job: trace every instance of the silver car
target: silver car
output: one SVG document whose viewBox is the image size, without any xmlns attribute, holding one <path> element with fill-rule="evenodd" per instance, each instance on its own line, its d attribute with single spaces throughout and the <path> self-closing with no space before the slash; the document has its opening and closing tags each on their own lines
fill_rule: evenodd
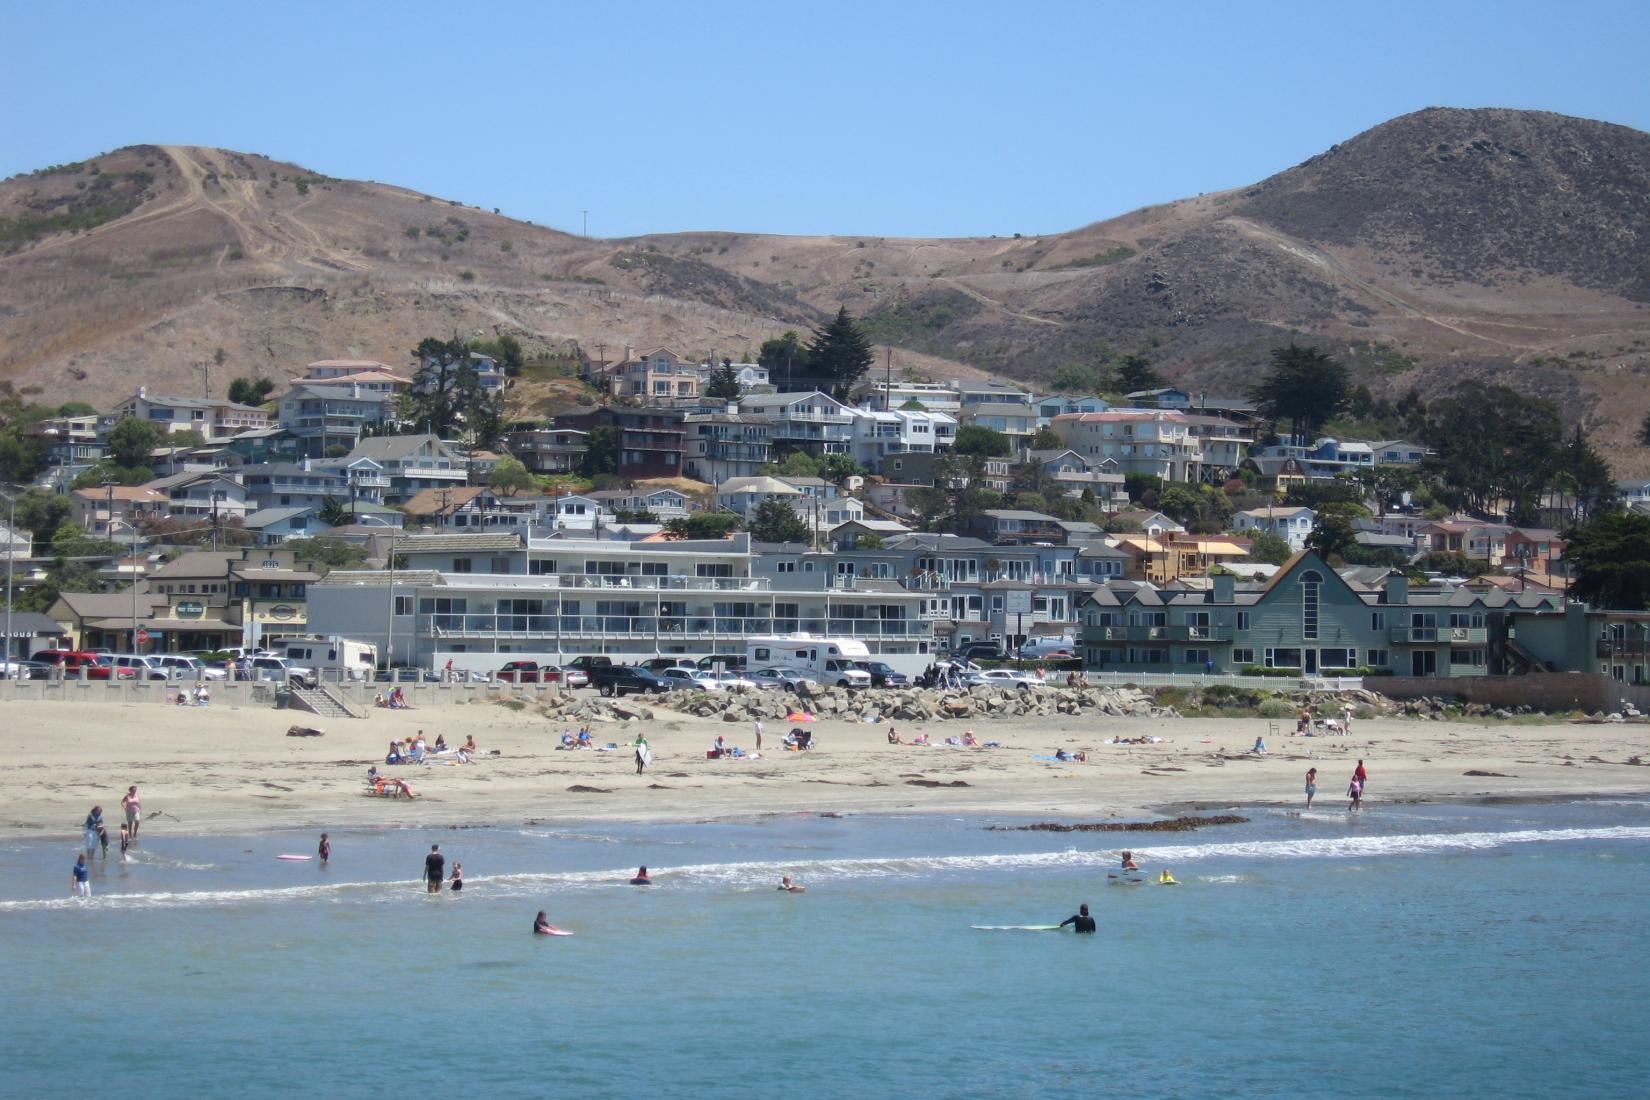
<svg viewBox="0 0 1650 1100">
<path fill-rule="evenodd" d="M 794 692 L 804 688 L 813 689 L 819 686 L 818 681 L 806 671 L 784 666 L 771 666 L 746 673 L 745 678 L 761 688 L 778 688 Z"/>
<path fill-rule="evenodd" d="M 713 674 L 692 668 L 675 667 L 665 669 L 658 673 L 672 691 L 692 690 L 713 691 L 725 690 L 725 686 L 715 678 Z"/>
</svg>

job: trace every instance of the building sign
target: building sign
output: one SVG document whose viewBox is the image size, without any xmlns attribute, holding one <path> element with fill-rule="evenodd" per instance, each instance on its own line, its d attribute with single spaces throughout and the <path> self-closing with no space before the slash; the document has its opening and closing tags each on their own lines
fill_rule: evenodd
<svg viewBox="0 0 1650 1100">
<path fill-rule="evenodd" d="M 1021 614 L 1029 616 L 1032 612 L 1032 593 L 1028 590 L 1019 591 L 1011 590 L 1005 593 L 1005 602 L 1004 609 L 1006 614 L 1011 615 Z"/>
<path fill-rule="evenodd" d="M 267 613 L 269 617 L 276 620 L 285 621 L 297 618 L 300 613 L 297 608 L 287 605 L 278 605 L 269 609 Z"/>
<path fill-rule="evenodd" d="M 182 618 L 197 618 L 203 616 L 205 612 L 204 604 L 193 602 L 179 602 L 173 609 L 176 616 Z"/>
</svg>

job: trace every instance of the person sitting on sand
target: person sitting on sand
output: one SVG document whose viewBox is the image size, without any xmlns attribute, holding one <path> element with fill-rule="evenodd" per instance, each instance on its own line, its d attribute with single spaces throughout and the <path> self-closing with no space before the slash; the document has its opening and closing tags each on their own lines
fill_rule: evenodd
<svg viewBox="0 0 1650 1100">
<path fill-rule="evenodd" d="M 184 706 L 188 705 L 190 701 L 190 697 L 187 690 L 180 690 L 177 695 L 176 700 L 176 705 L 180 706 Z"/>
<path fill-rule="evenodd" d="M 778 888 L 780 891 L 792 893 L 800 893 L 805 891 L 805 887 L 794 882 L 791 875 L 783 876 Z"/>
<path fill-rule="evenodd" d="M 385 695 L 381 692 L 375 694 L 374 701 L 374 706 L 381 709 L 388 707 L 388 702 Z"/>
<path fill-rule="evenodd" d="M 465 751 L 473 755 L 478 751 L 473 734 L 467 736 L 466 743 L 462 746 Z"/>
<path fill-rule="evenodd" d="M 200 706 L 210 706 L 210 693 L 205 682 L 203 680 L 195 690 L 195 705 Z"/>
<path fill-rule="evenodd" d="M 589 749 L 593 747 L 593 741 L 588 727 L 579 730 L 576 740 L 576 747 L 580 748 Z"/>
<path fill-rule="evenodd" d="M 1257 736 L 1251 752 L 1256 755 L 1267 754 L 1267 749 L 1262 736 Z"/>
<path fill-rule="evenodd" d="M 914 738 L 910 743 L 910 745 L 928 747 L 931 743 L 928 734 L 925 732 Z"/>
<path fill-rule="evenodd" d="M 1132 850 L 1124 850 L 1121 854 L 1121 870 L 1126 871 L 1138 871 L 1140 868 L 1133 858 Z"/>
<path fill-rule="evenodd" d="M 448 747 L 445 742 L 443 734 L 439 733 L 433 748 L 433 752 L 440 753 L 448 751 Z"/>
<path fill-rule="evenodd" d="M 897 745 L 901 743 L 900 737 L 896 729 L 890 726 L 886 736 L 887 743 L 891 745 Z"/>
<path fill-rule="evenodd" d="M 968 729 L 964 734 L 962 740 L 963 747 L 978 747 L 979 743 L 973 731 Z"/>
<path fill-rule="evenodd" d="M 386 758 L 386 764 L 396 764 L 401 763 L 403 759 L 403 755 L 401 743 L 396 740 L 391 740 Z"/>
<path fill-rule="evenodd" d="M 367 774 L 367 782 L 369 786 L 376 786 L 379 782 L 381 777 L 375 765 L 370 765 Z"/>
<path fill-rule="evenodd" d="M 393 778 L 388 781 L 394 791 L 394 796 L 398 798 L 404 796 L 410 799 L 418 797 L 404 779 Z"/>
<path fill-rule="evenodd" d="M 455 760 L 457 764 L 462 765 L 469 764 L 472 760 L 470 754 L 462 748 L 456 751 Z"/>
</svg>

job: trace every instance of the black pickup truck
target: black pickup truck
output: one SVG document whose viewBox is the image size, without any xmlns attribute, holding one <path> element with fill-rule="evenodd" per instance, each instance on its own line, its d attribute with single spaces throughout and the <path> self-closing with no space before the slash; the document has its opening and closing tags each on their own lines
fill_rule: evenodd
<svg viewBox="0 0 1650 1100">
<path fill-rule="evenodd" d="M 666 681 L 644 669 L 628 666 L 591 666 L 587 671 L 590 685 L 598 690 L 601 695 L 609 697 L 621 697 L 627 694 L 663 694 L 671 688 Z"/>
</svg>

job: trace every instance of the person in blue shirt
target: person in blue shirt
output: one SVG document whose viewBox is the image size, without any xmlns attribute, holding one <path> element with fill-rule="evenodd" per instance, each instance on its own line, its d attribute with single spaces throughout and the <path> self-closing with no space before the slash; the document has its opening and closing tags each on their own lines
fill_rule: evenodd
<svg viewBox="0 0 1650 1100">
<path fill-rule="evenodd" d="M 72 895 L 85 898 L 90 898 L 89 870 L 85 854 L 77 854 L 77 860 L 72 872 Z"/>
</svg>

